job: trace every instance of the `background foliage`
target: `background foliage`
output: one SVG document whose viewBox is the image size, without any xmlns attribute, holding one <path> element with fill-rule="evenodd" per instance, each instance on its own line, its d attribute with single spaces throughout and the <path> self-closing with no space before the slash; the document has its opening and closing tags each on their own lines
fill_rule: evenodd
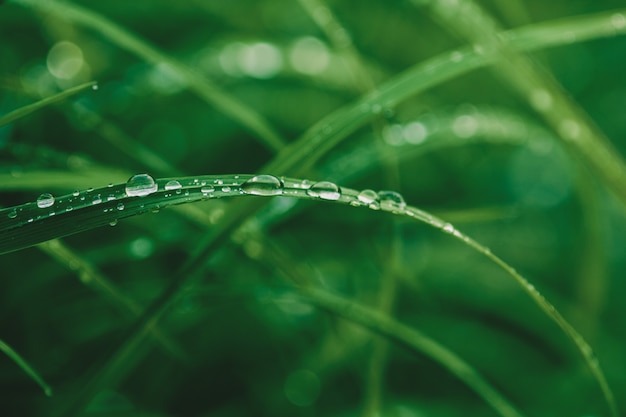
<svg viewBox="0 0 626 417">
<path fill-rule="evenodd" d="M 608 415 L 599 389 L 573 346 L 517 285 L 483 257 L 443 233 L 386 213 L 314 202 L 296 202 L 280 197 L 255 214 L 245 230 L 216 246 L 183 296 L 174 299 L 159 323 L 158 334 L 125 357 L 122 366 L 107 361 L 136 331 L 137 316 L 161 294 L 205 236 L 234 206 L 227 200 L 198 203 L 198 212 L 165 209 L 0 257 L 0 339 L 25 358 L 55 391 L 50 398 L 7 356 L 0 356 L 0 408 L 14 415 L 209 416 L 413 416 L 492 415 L 494 411 L 437 362 L 294 297 L 293 279 L 303 276 L 316 286 L 386 313 L 432 337 L 471 364 L 525 415 Z M 450 68 L 466 56 L 456 51 L 470 42 L 415 1 L 316 1 L 236 0 L 70 2 L 67 20 L 39 6 L 47 1 L 15 1 L 0 5 L 0 115 L 90 80 L 98 81 L 97 91 L 87 90 L 0 128 L 0 203 L 5 207 L 35 200 L 43 192 L 59 195 L 120 182 L 140 171 L 156 176 L 257 173 L 278 156 L 293 162 L 288 146 L 328 115 L 338 115 L 365 94 L 432 56 L 450 56 Z M 352 188 L 391 189 L 401 192 L 406 201 L 450 221 L 525 275 L 592 344 L 622 409 L 626 407 L 624 304 L 625 237 L 624 206 L 608 189 L 612 187 L 568 147 L 507 80 L 506 67 L 492 66 L 461 74 L 394 105 L 368 109 L 375 115 L 312 164 L 270 173 L 333 181 Z M 608 137 L 618 157 L 626 152 L 626 38 L 617 35 L 582 41 L 564 31 L 562 45 L 530 52 Z M 591 13 L 607 12 L 617 31 L 626 25 L 625 14 L 612 13 L 623 1 L 483 1 L 479 4 L 506 29 L 568 17 L 583 30 Z M 123 38 L 71 18 L 72 5 L 81 5 L 154 45 L 157 56 L 146 57 L 123 46 Z M 322 124 L 317 126 L 321 136 L 334 134 Z"/>
</svg>

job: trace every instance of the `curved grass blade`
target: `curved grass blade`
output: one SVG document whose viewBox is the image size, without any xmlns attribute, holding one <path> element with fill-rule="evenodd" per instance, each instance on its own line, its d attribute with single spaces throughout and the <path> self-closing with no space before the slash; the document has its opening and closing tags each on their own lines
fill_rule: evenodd
<svg viewBox="0 0 626 417">
<path fill-rule="evenodd" d="M 29 105 L 24 106 L 8 113 L 1 117 L 0 118 L 0 127 L 4 126 L 47 106 L 61 101 L 86 89 L 95 87 L 98 82 L 93 81 L 91 82 L 85 83 L 45 98 Z"/>
<path fill-rule="evenodd" d="M 382 335 L 418 353 L 426 355 L 444 367 L 471 388 L 481 397 L 497 412 L 502 416 L 511 417 L 522 417 L 513 405 L 493 387 L 473 368 L 453 352 L 417 330 L 401 323 L 391 317 L 328 292 L 318 289 L 308 288 L 302 290 L 302 297 L 307 301 L 321 308 Z"/>
<path fill-rule="evenodd" d="M 51 397 L 52 395 L 52 389 L 34 369 L 29 365 L 27 361 L 23 358 L 7 344 L 0 339 L 0 351 L 4 352 L 7 356 L 11 359 L 28 375 L 42 388 L 46 396 Z"/>
<path fill-rule="evenodd" d="M 120 47 L 154 65 L 165 64 L 179 80 L 199 97 L 248 129 L 260 139 L 270 150 L 277 151 L 283 148 L 286 143 L 261 115 L 222 90 L 205 78 L 183 63 L 164 53 L 129 31 L 100 15 L 92 11 L 69 2 L 60 2 L 52 0 L 11 0 L 11 2 L 51 14 L 60 19 L 68 20 L 80 25 L 90 28 L 98 32 Z"/>
<path fill-rule="evenodd" d="M 42 200 L 0 210 L 0 254 L 18 250 L 51 239 L 99 227 L 124 218 L 173 205 L 224 197 L 249 196 L 282 196 L 325 201 L 385 211 L 415 219 L 451 235 L 485 256 L 515 280 L 530 297 L 577 347 L 603 392 L 610 389 L 592 349 L 584 339 L 546 299 L 522 276 L 513 268 L 485 247 L 459 231 L 452 225 L 420 209 L 406 205 L 401 195 L 390 191 L 355 190 L 341 187 L 326 181 L 314 183 L 307 180 L 280 178 L 269 175 L 240 175 L 187 177 L 155 180 L 143 174 L 140 183 L 142 187 L 138 191 L 136 176 L 130 179 L 128 183 L 63 196 L 51 201 L 49 194 L 42 205 Z M 178 279 L 172 279 L 172 289 L 165 292 L 162 300 L 156 303 L 145 313 L 136 340 L 132 337 L 122 356 L 129 356 L 127 350 L 138 344 L 155 323 L 175 297 L 181 285 L 181 277 L 186 277 L 197 265 L 187 265 L 182 268 Z"/>
<path fill-rule="evenodd" d="M 491 55 L 496 59 L 497 75 L 501 76 L 545 121 L 562 141 L 579 156 L 614 194 L 626 205 L 626 162 L 617 150 L 581 107 L 567 95 L 559 83 L 528 56 L 518 51 L 513 44 L 500 37 L 501 28 L 497 21 L 473 0 L 462 0 L 454 9 L 441 0 L 413 0 L 416 4 L 426 6 L 435 20 L 439 21 L 443 27 L 474 44 L 482 53 Z M 602 375 L 596 375 L 600 384 L 611 415 L 617 417 L 619 413 L 613 393 Z M 624 15 L 618 22 L 613 15 L 612 22 L 614 29 L 626 25 L 626 19 Z"/>
</svg>

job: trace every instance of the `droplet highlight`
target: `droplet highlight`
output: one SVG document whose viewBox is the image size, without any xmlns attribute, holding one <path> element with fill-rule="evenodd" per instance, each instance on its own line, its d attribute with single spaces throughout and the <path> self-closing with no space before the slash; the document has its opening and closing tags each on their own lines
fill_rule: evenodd
<svg viewBox="0 0 626 417">
<path fill-rule="evenodd" d="M 341 192 L 339 187 L 334 183 L 327 181 L 323 181 L 316 183 L 308 189 L 306 191 L 307 195 L 313 197 L 317 197 L 325 200 L 329 200 L 333 201 L 338 200 L 341 196 Z"/>
<path fill-rule="evenodd" d="M 49 193 L 43 193 L 37 198 L 36 202 L 38 207 L 41 208 L 46 208 L 50 207 L 54 204 L 55 200 L 55 198 Z"/>
<path fill-rule="evenodd" d="M 241 187 L 242 191 L 246 194 L 264 196 L 270 196 L 281 195 L 283 192 L 283 184 L 281 180 L 274 176 L 270 175 L 257 175 L 244 182 Z"/>
<path fill-rule="evenodd" d="M 146 174 L 137 174 L 132 177 L 128 180 L 126 184 L 125 191 L 128 196 L 146 196 L 153 193 L 157 191 L 158 187 L 155 181 L 150 175 Z"/>
</svg>

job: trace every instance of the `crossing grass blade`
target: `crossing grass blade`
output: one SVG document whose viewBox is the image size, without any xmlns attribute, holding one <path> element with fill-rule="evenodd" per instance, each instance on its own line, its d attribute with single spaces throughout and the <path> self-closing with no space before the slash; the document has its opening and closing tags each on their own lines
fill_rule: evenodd
<svg viewBox="0 0 626 417">
<path fill-rule="evenodd" d="M 0 127 L 4 126 L 48 106 L 62 101 L 71 96 L 98 85 L 95 81 L 91 81 L 45 98 L 38 101 L 32 104 L 22 107 L 0 117 Z"/>
</svg>

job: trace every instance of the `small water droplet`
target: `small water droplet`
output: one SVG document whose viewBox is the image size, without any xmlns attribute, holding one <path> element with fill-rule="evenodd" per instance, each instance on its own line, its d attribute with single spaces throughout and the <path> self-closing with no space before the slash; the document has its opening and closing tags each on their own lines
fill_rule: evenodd
<svg viewBox="0 0 626 417">
<path fill-rule="evenodd" d="M 42 193 L 37 199 L 37 206 L 40 208 L 46 208 L 50 207 L 54 204 L 55 200 L 55 198 L 49 193 Z"/>
<path fill-rule="evenodd" d="M 313 197 L 317 197 L 323 199 L 332 201 L 337 200 L 341 197 L 341 192 L 338 186 L 332 182 L 326 181 L 322 181 L 316 183 L 308 189 L 306 191 L 307 195 Z"/>
<path fill-rule="evenodd" d="M 100 193 L 93 198 L 92 203 L 94 205 L 102 203 L 102 199 Z"/>
<path fill-rule="evenodd" d="M 214 192 L 215 188 L 211 185 L 209 185 L 201 188 L 201 192 L 204 194 L 208 194 L 209 193 Z"/>
<path fill-rule="evenodd" d="M 222 187 L 222 192 L 227 193 L 231 192 L 231 190 L 232 190 L 230 186 L 226 186 Z"/>
<path fill-rule="evenodd" d="M 113 194 L 111 194 L 107 196 L 107 201 L 111 201 L 116 199 L 115 195 Z"/>
<path fill-rule="evenodd" d="M 111 226 L 113 226 L 117 225 L 118 221 L 119 220 L 115 219 L 113 220 L 108 224 Z"/>
<path fill-rule="evenodd" d="M 17 217 L 17 212 L 15 209 L 13 210 L 8 213 L 8 217 L 12 219 Z"/>
<path fill-rule="evenodd" d="M 146 174 L 137 174 L 132 177 L 128 180 L 126 184 L 125 191 L 128 196 L 146 196 L 153 193 L 157 191 L 158 187 L 155 181 L 150 175 Z"/>
<path fill-rule="evenodd" d="M 381 209 L 385 210 L 396 211 L 401 211 L 406 207 L 406 203 L 402 195 L 394 191 L 384 190 L 377 192 L 380 199 L 380 205 Z"/>
<path fill-rule="evenodd" d="M 182 188 L 182 185 L 176 180 L 171 180 L 167 182 L 164 187 L 165 190 L 174 190 Z"/>
<path fill-rule="evenodd" d="M 78 190 L 76 190 L 71 194 L 75 197 L 78 197 L 80 193 Z"/>
<path fill-rule="evenodd" d="M 117 206 L 117 210 L 121 211 L 124 210 L 125 207 L 123 203 L 119 203 Z"/>
<path fill-rule="evenodd" d="M 91 87 L 93 91 L 98 90 L 99 87 L 98 84 L 95 84 Z"/>
<path fill-rule="evenodd" d="M 455 232 L 455 229 L 453 225 L 449 223 L 446 223 L 443 227 L 443 231 L 444 231 L 451 234 Z"/>
<path fill-rule="evenodd" d="M 110 183 L 106 186 L 110 188 L 114 186 L 114 184 L 112 183 Z"/>
<path fill-rule="evenodd" d="M 265 196 L 270 196 L 281 195 L 283 191 L 283 184 L 281 180 L 274 176 L 270 175 L 258 175 L 244 182 L 241 187 L 243 192 L 247 194 Z"/>
<path fill-rule="evenodd" d="M 73 210 L 74 209 L 73 206 L 67 206 L 66 208 L 66 212 L 69 212 Z"/>
<path fill-rule="evenodd" d="M 358 200 L 366 204 L 370 204 L 375 203 L 378 199 L 379 198 L 378 194 L 374 191 L 369 189 L 365 189 L 358 194 Z"/>
</svg>

